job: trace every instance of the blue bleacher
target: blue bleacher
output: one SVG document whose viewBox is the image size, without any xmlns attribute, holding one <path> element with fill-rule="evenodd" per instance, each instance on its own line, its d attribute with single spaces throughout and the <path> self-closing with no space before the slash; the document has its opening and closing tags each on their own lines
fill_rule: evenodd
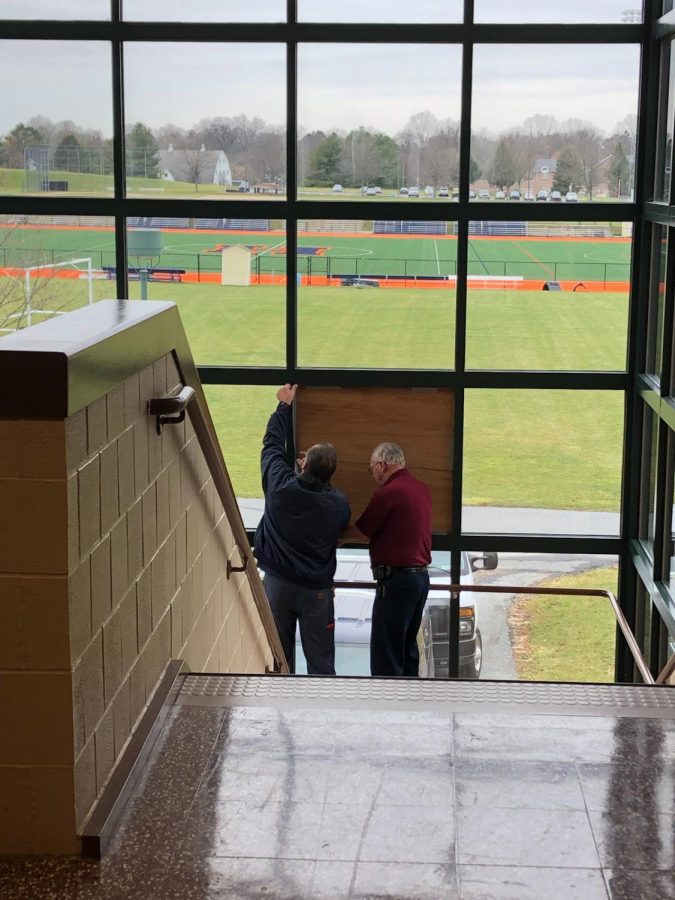
<svg viewBox="0 0 675 900">
<path fill-rule="evenodd" d="M 200 218 L 196 220 L 196 229 L 222 229 L 224 226 L 224 218 Z"/>
<path fill-rule="evenodd" d="M 224 219 L 222 227 L 226 230 L 257 231 L 269 231 L 270 225 L 269 220 L 265 219 L 240 219 L 233 218 L 229 219 Z"/>
<path fill-rule="evenodd" d="M 526 236 L 528 232 L 527 229 L 527 222 L 521 221 L 512 220 L 508 221 L 473 221 L 469 223 L 469 235 L 504 236 Z M 458 234 L 458 226 L 456 221 L 453 226 L 453 233 Z"/>
<path fill-rule="evenodd" d="M 188 225 L 188 218 L 158 217 L 129 217 L 128 224 L 131 227 L 140 227 L 172 229 L 187 229 Z"/>
<path fill-rule="evenodd" d="M 447 223 L 444 221 L 397 221 L 375 220 L 373 224 L 373 232 L 376 234 L 435 234 L 442 235 L 447 234 Z"/>
</svg>

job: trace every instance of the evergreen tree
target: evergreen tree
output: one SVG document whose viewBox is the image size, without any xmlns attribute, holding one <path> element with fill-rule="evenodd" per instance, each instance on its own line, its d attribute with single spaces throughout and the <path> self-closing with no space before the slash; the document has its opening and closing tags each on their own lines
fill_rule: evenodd
<svg viewBox="0 0 675 900">
<path fill-rule="evenodd" d="M 3 139 L 1 147 L 1 163 L 8 168 L 24 168 L 24 152 L 26 147 L 43 143 L 43 135 L 37 128 L 19 123 Z"/>
<path fill-rule="evenodd" d="M 553 182 L 553 189 L 565 193 L 570 190 L 575 190 L 583 181 L 583 174 L 581 162 L 575 150 L 569 146 L 564 146 L 561 150 L 557 162 L 557 166 Z"/>
<path fill-rule="evenodd" d="M 506 190 L 518 180 L 518 173 L 516 169 L 516 165 L 506 140 L 502 138 L 497 146 L 495 153 L 493 167 L 492 181 L 498 189 Z"/>
<path fill-rule="evenodd" d="M 138 122 L 132 128 L 127 137 L 126 148 L 127 176 L 154 178 L 158 177 L 159 171 L 159 153 L 157 143 L 151 129 L 142 123 Z"/>
<path fill-rule="evenodd" d="M 65 135 L 57 146 L 54 152 L 52 167 L 57 171 L 76 172 L 87 171 L 81 167 L 81 151 L 80 144 L 77 138 L 74 134 L 70 133 Z"/>
<path fill-rule="evenodd" d="M 329 186 L 341 181 L 340 162 L 343 148 L 341 139 L 336 134 L 332 134 L 318 145 L 312 152 L 310 158 L 310 170 L 308 183 L 319 186 Z"/>
</svg>

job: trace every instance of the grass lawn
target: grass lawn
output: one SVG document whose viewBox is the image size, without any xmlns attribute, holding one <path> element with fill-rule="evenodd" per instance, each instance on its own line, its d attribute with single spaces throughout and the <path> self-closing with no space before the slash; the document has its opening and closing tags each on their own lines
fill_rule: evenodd
<svg viewBox="0 0 675 900">
<path fill-rule="evenodd" d="M 616 621 L 608 600 L 594 597 L 530 596 L 524 595 L 515 599 L 510 612 L 510 626 L 512 630 L 518 679 L 540 681 L 570 681 L 612 683 L 614 679 L 614 662 Z M 546 587 L 606 589 L 617 592 L 617 568 L 604 568 L 580 574 L 547 580 L 538 586 Z"/>
<path fill-rule="evenodd" d="M 623 399 L 619 394 L 582 391 L 502 391 L 470 390 L 465 397 L 464 504 L 614 511 L 619 509 L 620 463 L 623 423 Z M 452 368 L 454 364 L 454 290 L 384 288 L 372 289 L 301 287 L 298 300 L 299 362 L 303 366 L 371 368 Z M 472 289 L 469 294 L 467 332 L 467 366 L 474 368 L 621 370 L 625 367 L 627 302 L 623 294 L 528 292 Z M 281 367 L 285 365 L 285 287 L 277 286 L 226 288 L 216 284 L 180 284 L 151 282 L 149 298 L 177 302 L 197 363 Z M 258 453 L 265 422 L 274 404 L 274 388 L 208 388 L 213 412 L 237 491 L 244 496 L 259 496 Z M 87 281 L 40 278 L 40 305 L 67 310 L 87 303 Z M 115 296 L 114 281 L 94 281 L 95 299 Z M 138 281 L 130 284 L 132 299 L 140 296 Z M 31 229 L 16 234 L 32 241 Z M 4 290 L 0 279 L 0 307 Z"/>
</svg>

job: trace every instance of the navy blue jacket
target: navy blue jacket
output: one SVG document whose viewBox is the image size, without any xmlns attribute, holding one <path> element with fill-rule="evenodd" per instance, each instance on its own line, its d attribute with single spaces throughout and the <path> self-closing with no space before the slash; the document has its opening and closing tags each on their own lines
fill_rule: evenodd
<svg viewBox="0 0 675 900">
<path fill-rule="evenodd" d="M 281 402 L 270 418 L 264 438 L 261 459 L 262 482 L 265 498 L 265 509 L 255 535 L 255 555 L 262 570 L 304 587 L 317 590 L 331 587 L 336 569 L 336 548 L 338 537 L 350 520 L 350 509 L 346 496 L 329 485 L 318 485 L 301 475 L 297 475 L 287 461 L 286 442 L 291 419 L 291 406 Z"/>
</svg>

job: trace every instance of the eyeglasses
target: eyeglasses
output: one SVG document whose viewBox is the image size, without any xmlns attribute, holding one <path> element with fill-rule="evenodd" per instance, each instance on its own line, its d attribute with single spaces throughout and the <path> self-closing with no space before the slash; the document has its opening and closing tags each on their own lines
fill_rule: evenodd
<svg viewBox="0 0 675 900">
<path fill-rule="evenodd" d="M 373 471 L 374 468 L 379 465 L 381 465 L 384 463 L 380 460 L 375 463 L 369 466 L 368 468 L 368 472 L 372 475 Z"/>
</svg>

